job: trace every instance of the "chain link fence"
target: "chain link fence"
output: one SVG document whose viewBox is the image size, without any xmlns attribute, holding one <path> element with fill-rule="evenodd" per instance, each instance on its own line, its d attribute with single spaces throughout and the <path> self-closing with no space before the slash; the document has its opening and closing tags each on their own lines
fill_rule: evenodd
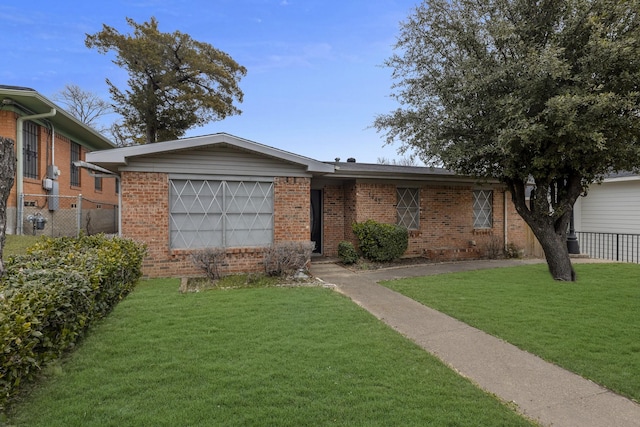
<svg viewBox="0 0 640 427">
<path fill-rule="evenodd" d="M 118 205 L 90 200 L 80 196 L 65 196 L 22 194 L 18 209 L 18 227 L 17 234 L 30 235 L 45 235 L 51 237 L 77 237 L 82 233 L 89 235 L 101 233 L 114 234 L 118 233 Z"/>
</svg>

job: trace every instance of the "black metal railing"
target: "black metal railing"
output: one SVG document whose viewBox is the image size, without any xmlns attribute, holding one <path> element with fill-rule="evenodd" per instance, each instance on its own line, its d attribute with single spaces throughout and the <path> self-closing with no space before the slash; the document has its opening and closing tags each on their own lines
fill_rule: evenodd
<svg viewBox="0 0 640 427">
<path fill-rule="evenodd" d="M 594 258 L 636 263 L 640 263 L 640 234 L 612 233 L 590 232 L 584 232 L 576 231 L 581 253 L 585 253 Z"/>
</svg>

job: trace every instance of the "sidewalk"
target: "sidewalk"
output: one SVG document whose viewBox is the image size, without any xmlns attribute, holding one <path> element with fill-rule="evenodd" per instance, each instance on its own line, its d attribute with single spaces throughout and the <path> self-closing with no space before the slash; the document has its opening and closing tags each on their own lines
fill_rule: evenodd
<svg viewBox="0 0 640 427">
<path fill-rule="evenodd" d="M 546 426 L 606 427 L 619 426 L 640 426 L 640 405 L 579 376 L 562 369 L 512 345 L 377 284 L 378 281 L 451 272 L 501 267 L 533 263 L 540 260 L 492 260 L 434 264 L 360 272 L 356 273 L 333 263 L 312 262 L 311 273 L 325 282 L 336 285 L 337 290 L 410 339 L 489 393 L 494 394 L 504 401 L 514 403 L 523 415 Z"/>
</svg>

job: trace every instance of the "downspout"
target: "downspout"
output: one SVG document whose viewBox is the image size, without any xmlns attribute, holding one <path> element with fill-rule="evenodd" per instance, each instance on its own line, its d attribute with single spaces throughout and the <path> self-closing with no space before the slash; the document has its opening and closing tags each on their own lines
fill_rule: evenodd
<svg viewBox="0 0 640 427">
<path fill-rule="evenodd" d="M 52 108 L 50 112 L 26 116 L 19 116 L 16 123 L 16 162 L 17 160 L 16 169 L 16 207 L 18 207 L 20 202 L 20 197 L 23 192 L 23 134 L 23 123 L 27 120 L 33 120 L 55 116 L 57 112 L 55 108 Z M 21 218 L 16 218 L 16 234 L 22 235 L 22 223 Z"/>
<path fill-rule="evenodd" d="M 504 207 L 504 225 L 503 223 L 504 229 L 504 247 L 505 251 L 507 250 L 508 242 L 508 214 L 507 201 L 508 203 L 507 191 L 505 190 L 503 194 L 504 194 L 504 199 L 503 203 Z"/>
</svg>

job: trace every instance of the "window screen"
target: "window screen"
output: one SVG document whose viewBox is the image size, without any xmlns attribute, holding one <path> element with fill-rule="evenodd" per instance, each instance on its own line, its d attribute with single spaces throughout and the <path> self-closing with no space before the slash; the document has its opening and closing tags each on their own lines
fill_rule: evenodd
<svg viewBox="0 0 640 427">
<path fill-rule="evenodd" d="M 419 188 L 397 188 L 397 224 L 411 230 L 419 228 L 420 206 L 419 201 Z"/>
<path fill-rule="evenodd" d="M 170 180 L 170 248 L 238 247 L 263 246 L 271 244 L 273 240 L 273 182 L 196 180 Z"/>
<path fill-rule="evenodd" d="M 474 224 L 474 228 L 492 228 L 492 196 L 493 192 L 490 190 L 477 190 L 473 192 L 473 206 Z"/>
</svg>

